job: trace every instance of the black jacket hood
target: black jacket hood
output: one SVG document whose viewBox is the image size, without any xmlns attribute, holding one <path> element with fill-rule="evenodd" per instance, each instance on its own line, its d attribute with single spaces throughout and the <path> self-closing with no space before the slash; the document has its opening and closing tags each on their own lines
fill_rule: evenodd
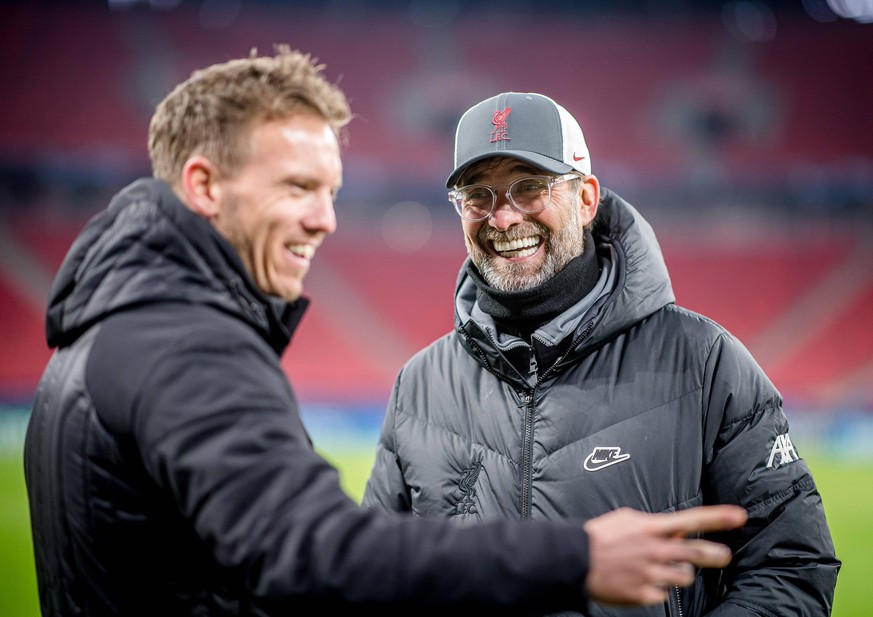
<svg viewBox="0 0 873 617">
<path fill-rule="evenodd" d="M 46 319 L 46 336 L 49 347 L 62 347 L 70 344 L 91 326 L 113 313 L 156 302 L 195 302 L 207 304 L 247 322 L 279 353 L 284 350 L 309 301 L 305 297 L 292 304 L 268 297 L 257 289 L 236 251 L 208 222 L 185 207 L 166 183 L 152 179 L 139 179 L 118 193 L 106 209 L 94 217 L 72 245 L 52 285 Z"/>
</svg>

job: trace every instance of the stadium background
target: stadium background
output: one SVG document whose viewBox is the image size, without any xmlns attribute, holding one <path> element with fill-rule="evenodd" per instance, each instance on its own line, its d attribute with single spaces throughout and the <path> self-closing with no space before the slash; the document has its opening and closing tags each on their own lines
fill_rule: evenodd
<svg viewBox="0 0 873 617">
<path fill-rule="evenodd" d="M 397 370 L 408 355 L 451 328 L 451 294 L 464 251 L 458 223 L 441 187 L 450 169 L 454 122 L 468 105 L 503 90 L 536 91 L 551 95 L 577 116 L 585 132 L 600 182 L 626 197 L 650 219 L 662 243 L 678 301 L 719 321 L 743 340 L 784 394 L 795 445 L 817 474 L 843 566 L 834 616 L 867 615 L 873 544 L 873 315 L 873 8 L 864 0 L 744 1 L 440 1 L 116 0 L 87 2 L 34 0 L 0 5 L 0 371 L 0 614 L 18 617 L 38 615 L 21 460 L 23 434 L 36 381 L 49 355 L 41 329 L 50 280 L 79 228 L 123 185 L 148 171 L 146 136 L 149 115 L 162 96 L 195 68 L 283 43 L 312 53 L 348 94 L 355 114 L 345 152 L 345 185 L 337 202 L 339 230 L 319 251 L 305 286 L 314 303 L 283 362 L 303 404 L 304 418 L 320 450 L 338 465 L 345 490 L 358 499 L 366 477 L 387 395 Z"/>
</svg>

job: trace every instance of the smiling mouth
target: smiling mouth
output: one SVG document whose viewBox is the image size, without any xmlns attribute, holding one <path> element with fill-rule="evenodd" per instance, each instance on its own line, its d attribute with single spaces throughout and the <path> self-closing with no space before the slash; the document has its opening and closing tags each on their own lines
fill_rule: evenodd
<svg viewBox="0 0 873 617">
<path fill-rule="evenodd" d="M 513 258 L 524 257 L 532 255 L 537 251 L 541 240 L 540 236 L 535 235 L 512 240 L 493 240 L 492 244 L 494 251 L 504 258 Z"/>
<path fill-rule="evenodd" d="M 290 252 L 297 256 L 310 261 L 313 257 L 316 249 L 312 245 L 306 244 L 290 244 L 285 246 Z"/>
</svg>

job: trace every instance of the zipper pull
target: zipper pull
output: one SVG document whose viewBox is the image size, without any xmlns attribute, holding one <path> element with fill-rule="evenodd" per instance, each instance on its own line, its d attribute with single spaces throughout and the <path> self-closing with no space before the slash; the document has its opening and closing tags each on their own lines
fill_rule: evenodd
<svg viewBox="0 0 873 617">
<path fill-rule="evenodd" d="M 536 379 L 537 376 L 538 366 L 533 346 L 531 344 L 530 349 L 530 356 L 529 371 L 532 376 Z"/>
</svg>

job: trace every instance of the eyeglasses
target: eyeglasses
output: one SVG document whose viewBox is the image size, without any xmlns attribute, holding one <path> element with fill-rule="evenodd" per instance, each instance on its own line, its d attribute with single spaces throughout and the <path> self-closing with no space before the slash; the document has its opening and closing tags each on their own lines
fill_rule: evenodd
<svg viewBox="0 0 873 617">
<path fill-rule="evenodd" d="M 529 176 L 520 178 L 507 185 L 493 186 L 482 184 L 474 184 L 449 191 L 448 198 L 462 219 L 471 222 L 478 222 L 489 218 L 493 213 L 497 199 L 496 189 L 505 188 L 511 207 L 522 213 L 535 214 L 544 210 L 551 202 L 551 190 L 553 186 L 581 176 L 572 172 L 558 176 Z"/>
</svg>

